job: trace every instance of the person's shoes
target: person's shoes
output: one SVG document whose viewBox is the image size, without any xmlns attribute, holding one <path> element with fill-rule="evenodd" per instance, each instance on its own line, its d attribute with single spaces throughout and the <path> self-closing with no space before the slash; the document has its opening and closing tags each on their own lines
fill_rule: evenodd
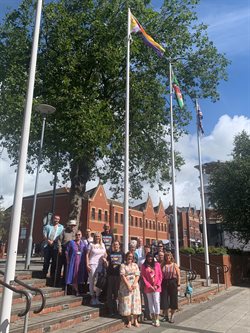
<svg viewBox="0 0 250 333">
<path fill-rule="evenodd" d="M 160 325 L 159 319 L 158 318 L 155 322 L 155 327 L 159 327 Z"/>
<path fill-rule="evenodd" d="M 94 298 L 93 297 L 90 301 L 90 305 L 96 305 L 97 303 L 96 304 L 96 299 Z"/>
<path fill-rule="evenodd" d="M 152 320 L 152 324 L 154 327 L 156 323 L 155 320 Z"/>
<path fill-rule="evenodd" d="M 173 317 L 172 316 L 169 320 L 169 323 L 174 323 L 175 322 Z"/>
<path fill-rule="evenodd" d="M 164 322 L 168 322 L 169 320 L 170 319 L 166 316 L 165 316 L 159 321 Z"/>
<path fill-rule="evenodd" d="M 96 298 L 95 303 L 97 305 L 103 304 L 98 300 L 100 299 Z"/>
</svg>

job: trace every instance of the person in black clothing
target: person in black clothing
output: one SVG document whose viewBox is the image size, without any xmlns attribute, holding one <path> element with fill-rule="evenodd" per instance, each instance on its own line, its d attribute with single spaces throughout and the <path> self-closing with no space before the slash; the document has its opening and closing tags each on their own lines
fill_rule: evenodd
<svg viewBox="0 0 250 333">
<path fill-rule="evenodd" d="M 104 244 L 107 252 L 108 254 L 111 250 L 111 246 L 114 241 L 114 238 L 113 233 L 110 232 L 110 228 L 109 224 L 104 224 L 104 231 L 101 233 L 102 237 L 102 241 Z"/>
<path fill-rule="evenodd" d="M 120 265 L 124 262 L 124 258 L 125 258 L 124 254 L 120 249 L 120 245 L 119 241 L 115 241 L 112 245 L 112 249 L 108 256 L 106 261 L 105 264 L 107 268 L 107 302 L 109 313 L 112 316 L 117 314 L 118 312 L 118 306 L 117 302 L 118 298 L 118 292 L 120 285 Z"/>
</svg>

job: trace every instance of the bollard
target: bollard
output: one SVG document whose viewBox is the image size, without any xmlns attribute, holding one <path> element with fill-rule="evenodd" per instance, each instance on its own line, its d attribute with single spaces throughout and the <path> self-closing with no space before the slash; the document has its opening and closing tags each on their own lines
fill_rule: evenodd
<svg viewBox="0 0 250 333">
<path fill-rule="evenodd" d="M 217 275 L 217 279 L 218 291 L 219 293 L 220 284 L 219 279 L 220 267 L 217 266 L 216 269 Z"/>
</svg>

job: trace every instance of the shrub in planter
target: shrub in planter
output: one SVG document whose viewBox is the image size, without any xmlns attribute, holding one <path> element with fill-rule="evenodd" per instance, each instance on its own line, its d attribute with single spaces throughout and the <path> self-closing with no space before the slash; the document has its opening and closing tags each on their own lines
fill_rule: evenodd
<svg viewBox="0 0 250 333">
<path fill-rule="evenodd" d="M 216 247 L 210 246 L 209 248 L 209 252 L 210 254 L 219 255 L 226 255 L 227 253 L 227 249 L 223 247 Z"/>
<path fill-rule="evenodd" d="M 194 248 L 190 247 L 184 247 L 180 248 L 180 253 L 187 254 L 189 254 L 194 255 L 195 253 L 195 252 Z"/>
<path fill-rule="evenodd" d="M 204 247 L 199 247 L 195 249 L 196 254 L 204 254 Z"/>
</svg>

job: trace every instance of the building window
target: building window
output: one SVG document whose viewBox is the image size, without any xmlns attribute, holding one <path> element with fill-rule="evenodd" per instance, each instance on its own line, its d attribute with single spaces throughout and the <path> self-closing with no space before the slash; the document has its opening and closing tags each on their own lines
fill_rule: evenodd
<svg viewBox="0 0 250 333">
<path fill-rule="evenodd" d="M 92 208 L 91 215 L 92 220 L 95 220 L 95 208 Z"/>
<path fill-rule="evenodd" d="M 100 208 L 98 211 L 98 221 L 101 221 L 102 219 L 102 211 Z"/>
<path fill-rule="evenodd" d="M 154 220 L 153 222 L 153 229 L 154 231 L 156 229 L 156 225 Z"/>
<path fill-rule="evenodd" d="M 120 236 L 120 243 L 123 244 L 123 236 Z"/>
<path fill-rule="evenodd" d="M 146 224 L 145 228 L 148 229 L 148 220 L 146 218 Z"/>
<path fill-rule="evenodd" d="M 123 224 L 123 214 L 121 214 L 120 217 L 120 223 Z"/>
<path fill-rule="evenodd" d="M 160 223 L 158 221 L 158 229 L 160 232 Z"/>
<path fill-rule="evenodd" d="M 149 220 L 149 229 L 152 229 L 152 222 L 153 221 Z"/>
<path fill-rule="evenodd" d="M 164 230 L 163 223 L 161 225 L 161 231 L 163 231 Z"/>
<path fill-rule="evenodd" d="M 139 218 L 135 217 L 135 226 L 138 227 L 138 219 Z"/>
<path fill-rule="evenodd" d="M 131 227 L 132 226 L 134 225 L 134 220 L 133 216 L 130 216 Z"/>
<path fill-rule="evenodd" d="M 167 232 L 167 225 L 165 223 L 164 228 L 165 226 L 165 232 Z"/>
<path fill-rule="evenodd" d="M 142 218 L 140 218 L 140 228 L 144 227 L 142 225 Z"/>
<path fill-rule="evenodd" d="M 115 213 L 115 223 L 119 224 L 118 223 L 118 213 Z"/>
<path fill-rule="evenodd" d="M 105 210 L 105 211 L 104 215 L 105 213 L 104 218 L 105 222 L 108 222 L 108 211 Z"/>
<path fill-rule="evenodd" d="M 149 245 L 150 245 L 150 239 L 147 238 L 146 240 L 146 244 Z"/>
</svg>

